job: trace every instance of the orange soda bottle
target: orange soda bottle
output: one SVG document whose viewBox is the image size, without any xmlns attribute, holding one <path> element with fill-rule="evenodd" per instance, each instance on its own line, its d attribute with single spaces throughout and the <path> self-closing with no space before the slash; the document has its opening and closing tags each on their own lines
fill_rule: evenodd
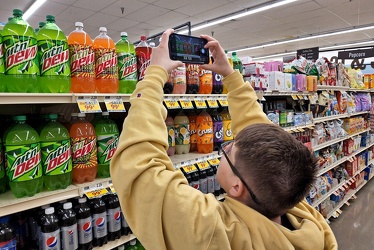
<svg viewBox="0 0 374 250">
<path fill-rule="evenodd" d="M 211 116 L 207 113 L 205 109 L 197 116 L 196 120 L 197 136 L 197 148 L 199 153 L 211 153 L 213 150 L 213 121 Z"/>
<path fill-rule="evenodd" d="M 96 87 L 96 92 L 101 93 L 117 93 L 119 87 L 118 80 L 117 61 L 117 57 L 115 45 L 114 41 L 107 35 L 107 29 L 104 27 L 100 27 L 99 31 L 100 33 L 94 40 L 93 47 L 95 55 L 95 67 L 96 79 L 95 83 Z"/>
<path fill-rule="evenodd" d="M 200 85 L 199 94 L 211 94 L 213 89 L 213 82 L 212 75 L 212 71 L 199 68 L 199 77 Z"/>
<path fill-rule="evenodd" d="M 93 50 L 93 44 L 92 40 L 88 34 L 83 31 L 83 23 L 77 21 L 75 24 L 76 29 L 70 33 L 68 37 L 69 55 L 70 59 L 71 81 L 71 92 L 76 93 L 95 93 L 95 56 Z"/>
<path fill-rule="evenodd" d="M 188 115 L 190 130 L 190 152 L 198 151 L 197 150 L 197 138 L 196 121 L 197 115 L 195 111 L 193 110 L 191 110 L 191 111 Z"/>
</svg>

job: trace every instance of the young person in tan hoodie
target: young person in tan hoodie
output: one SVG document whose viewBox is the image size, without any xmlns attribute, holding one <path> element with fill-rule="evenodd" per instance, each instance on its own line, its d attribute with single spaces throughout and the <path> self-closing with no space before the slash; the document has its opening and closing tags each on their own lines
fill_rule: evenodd
<svg viewBox="0 0 374 250">
<path fill-rule="evenodd" d="M 332 231 L 321 214 L 306 202 L 305 197 L 316 177 L 316 160 L 307 148 L 278 126 L 271 124 L 257 102 L 256 94 L 249 83 L 243 81 L 242 76 L 231 68 L 218 41 L 208 36 L 201 36 L 209 41 L 207 46 L 215 62 L 210 65 L 202 65 L 203 69 L 211 70 L 224 76 L 223 81 L 228 90 L 229 111 L 232 117 L 232 127 L 235 140 L 222 146 L 220 163 L 217 173 L 218 181 L 226 192 L 225 201 L 220 202 L 211 194 L 204 194 L 190 186 L 181 171 L 176 171 L 167 154 L 168 141 L 165 122 L 167 111 L 163 104 L 163 87 L 168 78 L 168 73 L 182 62 L 171 61 L 168 52 L 168 39 L 173 30 L 168 30 L 163 34 L 161 44 L 153 50 L 151 61 L 144 78 L 137 86 L 130 99 L 131 107 L 125 120 L 117 151 L 111 162 L 111 176 L 125 216 L 131 229 L 147 250 L 160 249 L 176 250 L 235 249 L 311 249 L 337 249 L 337 243 Z"/>
</svg>

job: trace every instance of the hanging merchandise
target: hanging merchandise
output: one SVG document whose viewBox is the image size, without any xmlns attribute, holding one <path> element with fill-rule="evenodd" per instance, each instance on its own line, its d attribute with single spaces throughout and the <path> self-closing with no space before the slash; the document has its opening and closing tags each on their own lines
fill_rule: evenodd
<svg viewBox="0 0 374 250">
<path fill-rule="evenodd" d="M 213 124 L 212 117 L 207 113 L 205 109 L 197 116 L 196 120 L 197 140 L 197 148 L 199 153 L 206 153 L 204 154 L 211 153 L 213 150 Z"/>
<path fill-rule="evenodd" d="M 77 21 L 75 24 L 76 29 L 69 34 L 68 39 L 70 61 L 71 77 L 71 92 L 76 93 L 95 93 L 95 55 L 93 49 L 93 44 L 92 40 L 88 34 L 83 31 L 83 23 Z"/>
<path fill-rule="evenodd" d="M 93 47 L 95 55 L 95 65 L 96 79 L 95 83 L 96 87 L 96 92 L 101 93 L 118 93 L 118 80 L 117 61 L 117 57 L 115 45 L 113 41 L 107 34 L 107 29 L 104 27 L 100 27 L 99 31 L 100 33 L 94 40 Z"/>
<path fill-rule="evenodd" d="M 176 154 L 188 154 L 190 149 L 190 136 L 189 121 L 188 117 L 184 114 L 182 110 L 181 109 L 175 118 L 174 117 L 175 135 L 175 141 L 176 145 L 175 148 L 176 150 Z"/>
<path fill-rule="evenodd" d="M 152 49 L 149 45 L 146 40 L 146 36 L 141 36 L 141 42 L 136 46 L 135 51 L 136 51 L 137 63 L 138 77 L 138 81 L 141 81 L 144 77 L 146 69 L 149 66 L 150 62 L 150 58 L 152 53 Z"/>
<path fill-rule="evenodd" d="M 175 154 L 175 131 L 174 122 L 173 118 L 169 115 L 168 115 L 165 121 L 167 127 L 168 139 L 168 148 L 167 153 L 170 157 L 171 156 Z"/>
<path fill-rule="evenodd" d="M 137 81 L 137 68 L 136 55 L 134 45 L 129 42 L 127 36 L 127 32 L 121 32 L 121 39 L 116 43 L 116 47 L 118 60 L 118 68 L 119 88 L 118 93 L 127 93 L 131 94 L 135 89 Z"/>
<path fill-rule="evenodd" d="M 70 76 L 69 51 L 66 37 L 62 30 L 55 24 L 55 17 L 48 14 L 46 18 L 47 22 L 38 33 L 37 39 L 40 76 L 39 80 L 40 92 L 47 93 L 68 93 L 70 90 L 71 81 Z"/>
<path fill-rule="evenodd" d="M 37 43 L 36 36 L 33 29 L 27 22 L 22 19 L 23 11 L 14 8 L 13 12 L 14 18 L 5 25 L 2 33 L 5 58 L 5 74 L 9 76 L 7 80 L 7 88 L 8 92 L 28 92 L 35 93 L 39 91 L 39 86 L 38 82 L 39 70 L 37 56 Z"/>
</svg>

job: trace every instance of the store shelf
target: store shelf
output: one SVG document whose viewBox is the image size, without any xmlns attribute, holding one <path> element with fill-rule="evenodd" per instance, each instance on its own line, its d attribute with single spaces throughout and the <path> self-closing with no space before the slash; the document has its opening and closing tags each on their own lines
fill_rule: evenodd
<svg viewBox="0 0 374 250">
<path fill-rule="evenodd" d="M 313 93 L 311 92 L 306 92 L 290 91 L 261 91 L 257 90 L 256 92 L 262 92 L 263 94 L 263 96 L 284 96 L 301 95 L 305 96 L 304 95 L 308 96 Z"/>
<path fill-rule="evenodd" d="M 213 152 L 208 154 L 194 153 L 184 154 L 180 155 L 176 155 L 170 156 L 170 158 L 172 161 L 175 168 L 175 169 L 179 169 L 180 167 L 196 163 L 197 162 L 205 161 L 211 159 L 217 158 L 221 157 L 219 156 L 217 151 L 213 151 Z"/>
<path fill-rule="evenodd" d="M 337 119 L 346 118 L 350 116 L 347 114 L 340 114 L 338 115 L 334 115 L 323 117 L 317 118 L 313 118 L 313 120 L 314 124 L 322 122 L 324 122 Z"/>
<path fill-rule="evenodd" d="M 284 127 L 283 129 L 288 132 L 291 131 L 296 131 L 296 132 L 301 129 L 308 129 L 306 128 L 312 129 L 314 125 L 315 124 L 310 124 L 306 125 L 300 126 Z"/>
<path fill-rule="evenodd" d="M 121 238 L 114 241 L 110 241 L 106 244 L 100 247 L 94 247 L 93 250 L 106 250 L 115 248 L 128 242 L 134 239 L 136 239 L 135 235 L 131 234 L 130 235 L 122 236 Z"/>
<path fill-rule="evenodd" d="M 311 207 L 316 207 L 325 200 L 329 197 L 335 192 L 339 189 L 341 188 L 348 183 L 348 180 L 347 180 L 343 182 L 334 187 L 328 192 L 321 197 L 319 199 L 312 203 Z"/>
<path fill-rule="evenodd" d="M 351 88 L 347 91 L 356 92 L 373 92 L 371 90 L 373 89 L 359 89 Z"/>
<path fill-rule="evenodd" d="M 369 114 L 369 111 L 360 111 L 362 112 L 352 113 L 354 114 L 349 114 L 348 117 L 357 116 L 358 115 L 362 115 Z"/>
<path fill-rule="evenodd" d="M 317 90 L 334 90 L 338 91 L 339 90 L 343 90 L 347 91 L 351 88 L 344 86 L 338 86 L 322 85 L 317 85 Z"/>
</svg>

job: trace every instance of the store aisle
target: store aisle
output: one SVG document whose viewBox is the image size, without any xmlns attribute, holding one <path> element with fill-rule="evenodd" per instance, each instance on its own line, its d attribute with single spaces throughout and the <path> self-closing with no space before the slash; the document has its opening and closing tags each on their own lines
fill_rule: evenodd
<svg viewBox="0 0 374 250">
<path fill-rule="evenodd" d="M 372 179 L 356 194 L 357 198 L 356 200 L 350 200 L 351 206 L 344 205 L 342 208 L 343 213 L 336 219 L 331 219 L 331 223 L 330 225 L 336 237 L 339 246 L 339 250 L 374 250 L 374 244 L 373 234 L 374 230 L 374 179 Z"/>
</svg>

